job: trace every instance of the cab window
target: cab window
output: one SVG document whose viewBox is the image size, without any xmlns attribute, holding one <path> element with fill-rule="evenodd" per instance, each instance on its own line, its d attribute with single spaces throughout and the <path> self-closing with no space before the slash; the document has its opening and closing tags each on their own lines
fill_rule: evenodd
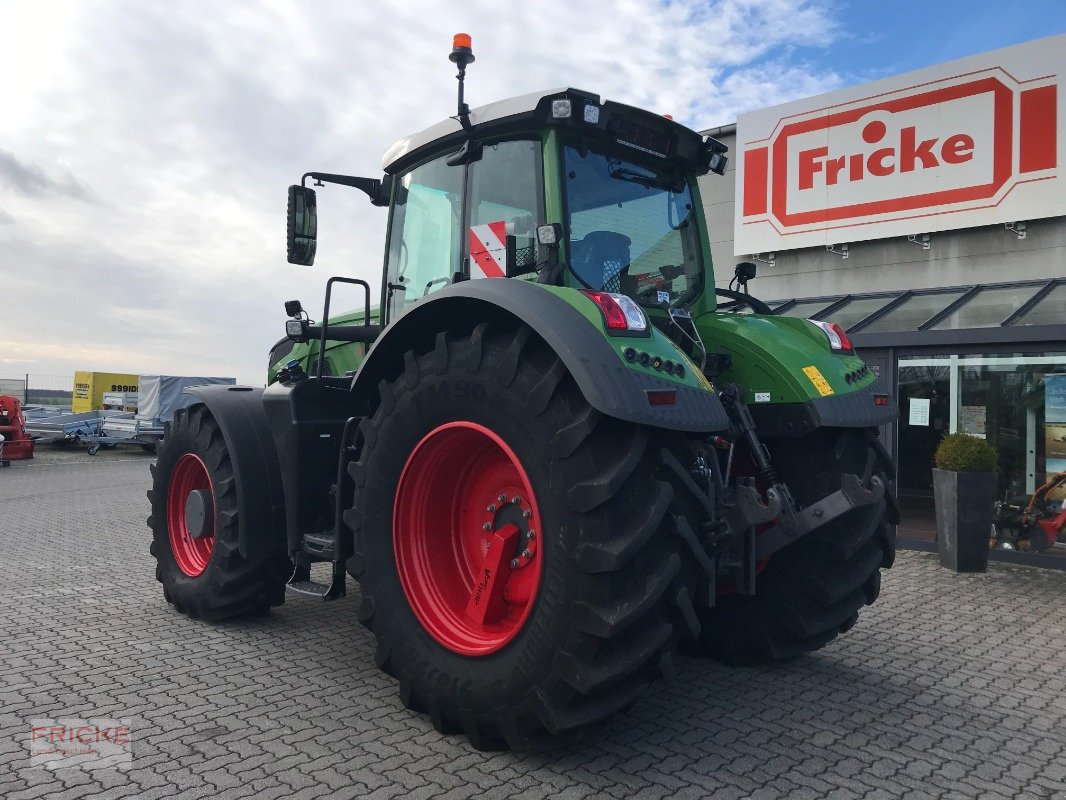
<svg viewBox="0 0 1066 800">
<path fill-rule="evenodd" d="M 500 231 L 516 238 L 516 267 L 531 270 L 537 261 L 536 228 L 543 218 L 542 205 L 540 142 L 535 140 L 513 140 L 484 145 L 480 159 L 471 164 L 469 220 L 470 278 L 504 277 L 504 265 L 497 242 L 491 239 Z M 494 224 L 495 230 L 487 229 Z"/>
<path fill-rule="evenodd" d="M 697 215 L 693 214 L 693 200 L 687 177 L 653 162 L 634 162 L 615 154 L 569 144 L 564 147 L 564 162 L 571 270 L 580 283 L 592 289 L 625 293 L 643 304 L 658 305 L 664 302 L 688 301 L 702 286 L 703 271 Z"/>
<path fill-rule="evenodd" d="M 445 156 L 411 170 L 401 178 L 394 192 L 394 202 L 389 243 L 388 280 L 395 287 L 390 292 L 390 312 L 400 313 L 408 306 L 449 284 L 454 274 L 458 271 L 462 241 L 459 235 L 464 167 L 447 165 Z"/>
</svg>

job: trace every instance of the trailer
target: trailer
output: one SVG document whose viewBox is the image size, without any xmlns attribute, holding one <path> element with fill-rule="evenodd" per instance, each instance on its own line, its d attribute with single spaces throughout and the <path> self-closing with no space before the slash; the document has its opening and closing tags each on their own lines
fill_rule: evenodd
<svg viewBox="0 0 1066 800">
<path fill-rule="evenodd" d="M 38 413 L 27 415 L 26 428 L 28 433 L 36 442 L 44 444 L 49 443 L 60 445 L 79 445 L 84 438 L 99 434 L 102 420 L 100 410 L 75 413 Z"/>
<path fill-rule="evenodd" d="M 154 419 L 143 419 L 130 412 L 101 412 L 100 432 L 86 436 L 88 443 L 87 454 L 96 455 L 101 448 L 110 449 L 120 445 L 137 445 L 147 452 L 154 453 L 165 434 L 165 426 Z"/>
<path fill-rule="evenodd" d="M 102 449 L 111 449 L 120 445 L 136 445 L 148 452 L 155 452 L 176 412 L 195 402 L 195 398 L 184 391 L 190 387 L 220 384 L 233 385 L 236 379 L 227 377 L 136 375 L 140 393 L 107 393 L 104 399 L 113 400 L 114 407 L 77 413 L 58 413 L 45 407 L 35 406 L 27 412 L 27 429 L 33 438 L 42 443 L 53 443 L 60 446 L 86 446 L 88 455 L 95 455 Z M 131 405 L 137 405 L 137 412 L 126 410 Z"/>
</svg>

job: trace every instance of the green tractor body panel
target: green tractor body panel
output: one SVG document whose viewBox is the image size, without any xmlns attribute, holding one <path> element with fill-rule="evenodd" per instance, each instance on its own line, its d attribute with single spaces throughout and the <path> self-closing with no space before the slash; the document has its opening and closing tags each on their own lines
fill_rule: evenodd
<svg viewBox="0 0 1066 800">
<path fill-rule="evenodd" d="M 270 354 L 266 383 L 271 384 L 277 380 L 278 372 L 292 359 L 296 359 L 309 375 L 316 369 L 320 341 L 296 342 L 283 338 L 275 345 Z M 363 343 L 326 340 L 326 359 L 329 375 L 342 376 L 358 370 L 369 347 Z M 339 314 L 328 319 L 330 326 L 365 324 L 363 311 L 356 311 Z M 376 306 L 371 308 L 369 324 L 380 324 L 380 308 Z"/>
<path fill-rule="evenodd" d="M 696 324 L 710 352 L 729 355 L 731 365 L 721 376 L 722 380 L 736 383 L 745 389 L 744 401 L 750 404 L 800 403 L 824 397 L 847 394 L 868 388 L 875 380 L 875 376 L 865 368 L 861 359 L 853 354 L 838 354 L 831 351 L 827 337 L 818 327 L 804 319 L 759 315 L 712 313 L 698 317 Z"/>
<path fill-rule="evenodd" d="M 606 338 L 622 363 L 629 369 L 641 374 L 653 376 L 703 391 L 712 391 L 712 388 L 686 354 L 678 346 L 653 324 L 649 324 L 647 336 L 613 335 L 608 331 L 603 317 L 595 303 L 579 290 L 565 287 L 542 286 L 542 288 L 569 303 L 585 317 L 601 336 Z M 642 354 L 647 354 L 647 363 L 642 363 Z M 666 364 L 674 365 L 672 369 L 666 370 Z"/>
</svg>

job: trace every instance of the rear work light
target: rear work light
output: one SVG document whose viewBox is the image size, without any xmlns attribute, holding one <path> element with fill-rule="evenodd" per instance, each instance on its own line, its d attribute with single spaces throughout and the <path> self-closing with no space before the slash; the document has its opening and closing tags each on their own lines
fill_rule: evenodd
<svg viewBox="0 0 1066 800">
<path fill-rule="evenodd" d="M 603 315 L 607 329 L 612 332 L 624 332 L 642 334 L 648 332 L 648 323 L 643 311 L 638 304 L 626 295 L 589 290 L 583 290 L 583 294 L 596 303 Z"/>
<path fill-rule="evenodd" d="M 836 353 L 853 353 L 853 346 L 849 337 L 842 327 L 836 323 L 813 320 L 808 320 L 820 328 L 828 338 L 831 350 Z"/>
</svg>

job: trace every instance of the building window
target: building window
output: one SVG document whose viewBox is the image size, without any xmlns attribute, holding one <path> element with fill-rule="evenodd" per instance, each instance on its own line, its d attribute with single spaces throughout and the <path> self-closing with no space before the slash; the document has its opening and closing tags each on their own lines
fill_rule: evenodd
<svg viewBox="0 0 1066 800">
<path fill-rule="evenodd" d="M 932 465 L 936 446 L 946 433 L 959 431 L 983 437 L 996 449 L 999 471 L 998 494 L 1001 499 L 1031 493 L 1051 476 L 1066 469 L 1066 352 L 1030 355 L 946 355 L 899 359 L 898 381 L 900 408 L 898 443 L 899 476 L 897 489 L 906 512 L 900 535 L 931 539 L 936 528 L 932 513 Z M 1066 546 L 1059 544 L 1056 551 L 1066 554 Z"/>
</svg>

